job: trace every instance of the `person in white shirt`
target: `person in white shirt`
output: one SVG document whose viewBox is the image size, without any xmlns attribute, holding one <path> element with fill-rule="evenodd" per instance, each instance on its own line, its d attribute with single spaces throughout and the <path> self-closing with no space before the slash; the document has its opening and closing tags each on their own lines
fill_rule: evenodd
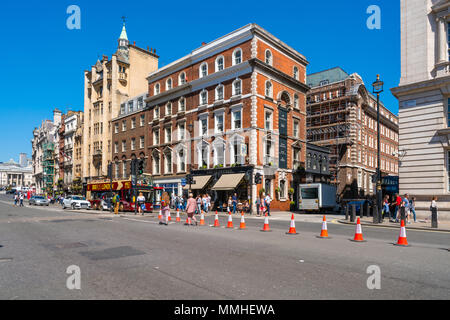
<svg viewBox="0 0 450 320">
<path fill-rule="evenodd" d="M 144 210 L 142 210 L 142 206 L 146 204 L 145 203 L 146 200 L 143 194 L 144 193 L 140 193 L 138 197 L 137 196 L 137 201 L 138 209 L 140 214 L 144 215 Z"/>
</svg>

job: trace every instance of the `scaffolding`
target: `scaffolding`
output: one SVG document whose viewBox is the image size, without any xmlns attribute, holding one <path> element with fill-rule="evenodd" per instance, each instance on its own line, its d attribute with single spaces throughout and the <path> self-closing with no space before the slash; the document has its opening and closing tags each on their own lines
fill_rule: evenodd
<svg viewBox="0 0 450 320">
<path fill-rule="evenodd" d="M 53 190 L 55 175 L 55 163 L 54 152 L 55 148 L 54 143 L 47 143 L 43 145 L 43 164 L 44 182 L 47 192 L 51 192 Z"/>
</svg>

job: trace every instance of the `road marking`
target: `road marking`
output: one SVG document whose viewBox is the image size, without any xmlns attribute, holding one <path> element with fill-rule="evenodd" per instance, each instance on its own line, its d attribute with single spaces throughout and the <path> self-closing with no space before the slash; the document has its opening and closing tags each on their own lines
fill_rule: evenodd
<svg viewBox="0 0 450 320">
<path fill-rule="evenodd" d="M 0 258 L 0 262 L 9 262 L 13 261 L 13 258 Z"/>
</svg>

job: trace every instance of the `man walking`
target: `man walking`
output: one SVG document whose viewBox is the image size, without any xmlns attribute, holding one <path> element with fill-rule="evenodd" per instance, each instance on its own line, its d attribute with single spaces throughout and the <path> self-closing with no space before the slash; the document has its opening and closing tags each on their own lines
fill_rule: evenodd
<svg viewBox="0 0 450 320">
<path fill-rule="evenodd" d="M 22 192 L 19 197 L 20 203 L 20 207 L 23 207 L 24 194 Z"/>
<path fill-rule="evenodd" d="M 237 193 L 234 193 L 233 197 L 232 197 L 233 213 L 234 214 L 236 214 L 237 208 Z"/>
<path fill-rule="evenodd" d="M 270 204 L 272 200 L 270 196 L 267 194 L 264 199 L 265 205 L 266 209 L 267 208 L 266 212 L 267 211 L 268 216 L 271 216 L 270 211 Z"/>
<path fill-rule="evenodd" d="M 120 200 L 120 196 L 116 193 L 112 200 L 114 205 L 114 213 L 117 215 L 119 211 Z"/>
</svg>

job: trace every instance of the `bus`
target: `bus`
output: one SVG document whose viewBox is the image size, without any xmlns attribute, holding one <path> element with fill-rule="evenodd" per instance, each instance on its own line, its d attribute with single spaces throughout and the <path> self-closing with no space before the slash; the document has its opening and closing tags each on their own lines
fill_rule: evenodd
<svg viewBox="0 0 450 320">
<path fill-rule="evenodd" d="M 90 201 L 92 209 L 97 210 L 109 210 L 109 205 L 111 202 L 111 184 L 108 182 L 103 182 L 97 183 L 88 184 L 86 198 Z M 123 181 L 113 181 L 112 186 L 112 190 L 113 194 L 118 193 L 120 197 L 119 210 L 121 212 L 135 212 L 135 205 L 134 192 L 131 180 L 125 180 Z M 145 212 L 152 212 L 159 200 L 163 191 L 163 188 L 141 183 L 138 183 L 136 187 L 136 198 L 141 192 L 146 199 L 145 204 Z"/>
</svg>

